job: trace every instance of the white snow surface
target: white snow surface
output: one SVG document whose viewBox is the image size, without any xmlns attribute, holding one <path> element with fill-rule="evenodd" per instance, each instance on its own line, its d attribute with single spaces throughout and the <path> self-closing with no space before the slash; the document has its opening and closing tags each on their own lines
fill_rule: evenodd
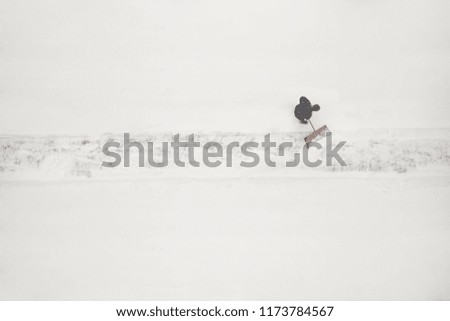
<svg viewBox="0 0 450 321">
<path fill-rule="evenodd" d="M 202 144 L 196 151 L 196 160 L 201 162 L 200 168 L 195 168 L 188 164 L 186 148 L 182 154 L 187 167 L 179 167 L 174 164 L 173 155 L 169 151 L 169 166 L 161 168 L 151 167 L 147 162 L 147 142 L 154 142 L 155 161 L 161 161 L 161 142 L 171 142 L 176 133 L 130 134 L 131 139 L 142 143 L 145 147 L 145 169 L 138 166 L 138 148 L 131 148 L 131 166 L 126 168 L 123 163 L 123 134 L 106 134 L 98 137 L 52 136 L 33 137 L 29 136 L 0 136 L 0 179 L 9 180 L 36 180 L 92 178 L 97 179 L 175 177 L 226 177 L 271 176 L 292 177 L 308 175 L 323 175 L 328 172 L 363 173 L 404 173 L 421 174 L 431 171 L 441 174 L 448 171 L 450 163 L 450 129 L 418 129 L 400 130 L 362 130 L 350 132 L 333 132 L 333 148 L 340 141 L 346 142 L 338 153 L 348 166 L 342 166 L 334 160 L 332 166 L 325 166 L 325 162 L 317 168 L 309 168 L 302 163 L 295 167 L 288 168 L 284 165 L 293 158 L 293 151 L 302 153 L 303 139 L 310 132 L 271 133 L 271 140 L 277 142 L 277 147 L 272 149 L 272 159 L 278 163 L 276 169 L 265 165 L 262 144 L 267 133 L 225 133 L 221 132 L 201 133 L 194 133 L 194 137 Z M 258 142 L 259 146 L 255 151 L 260 157 L 260 164 L 253 168 L 243 168 L 239 166 L 241 161 L 252 161 L 237 149 L 233 149 L 233 159 L 232 168 L 226 168 L 225 157 L 217 158 L 223 162 L 218 168 L 209 168 L 202 163 L 201 146 L 210 141 L 218 142 L 225 148 L 231 142 L 238 141 L 241 147 L 244 142 Z M 113 161 L 102 153 L 102 145 L 109 141 L 115 141 L 121 143 L 120 149 L 110 148 L 122 155 L 122 163 L 114 168 L 101 167 L 102 161 Z M 310 149 L 310 160 L 325 160 L 325 139 L 318 142 L 324 146 L 322 150 Z M 286 157 L 276 156 L 278 146 L 283 142 L 292 142 L 294 147 L 286 150 Z M 189 133 L 180 134 L 180 141 L 186 141 Z"/>
<path fill-rule="evenodd" d="M 352 300 L 450 300 L 450 197 L 449 152 L 450 130 L 446 129 L 334 132 L 335 143 L 340 139 L 349 140 L 340 153 L 350 166 L 270 168 L 263 164 L 255 168 L 168 167 L 163 169 L 130 167 L 105 168 L 100 166 L 102 160 L 101 143 L 121 135 L 105 135 L 101 137 L 43 137 L 5 136 L 0 139 L 0 299 L 7 300 Z M 201 141 L 262 140 L 264 134 L 199 133 Z M 273 133 L 274 141 L 301 141 L 302 133 Z M 135 139 L 167 140 L 172 134 L 132 135 Z"/>
</svg>

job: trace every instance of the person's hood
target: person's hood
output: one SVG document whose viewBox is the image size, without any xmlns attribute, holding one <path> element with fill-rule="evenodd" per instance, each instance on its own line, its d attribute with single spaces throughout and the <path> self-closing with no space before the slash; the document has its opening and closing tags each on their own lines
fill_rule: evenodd
<svg viewBox="0 0 450 321">
<path fill-rule="evenodd" d="M 308 105 L 312 104 L 310 102 L 306 97 L 302 96 L 299 101 L 300 101 L 300 104 L 310 104 Z"/>
</svg>

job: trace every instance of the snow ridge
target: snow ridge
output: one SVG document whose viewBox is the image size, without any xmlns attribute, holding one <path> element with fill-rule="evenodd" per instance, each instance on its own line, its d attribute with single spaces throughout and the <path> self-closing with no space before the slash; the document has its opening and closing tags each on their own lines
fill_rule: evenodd
<svg viewBox="0 0 450 321">
<path fill-rule="evenodd" d="M 344 167 L 335 162 L 329 167 L 322 165 L 316 168 L 309 168 L 302 164 L 291 168 L 286 168 L 286 161 L 294 159 L 287 149 L 285 157 L 277 156 L 277 148 L 272 148 L 272 157 L 277 163 L 277 169 L 269 168 L 264 162 L 263 148 L 252 149 L 260 156 L 261 163 L 256 168 L 243 168 L 238 166 L 241 161 L 252 161 L 237 149 L 233 151 L 233 168 L 226 168 L 225 163 L 217 168 L 207 168 L 202 162 L 199 167 L 207 169 L 202 171 L 187 164 L 183 169 L 173 165 L 173 156 L 169 152 L 169 166 L 164 168 L 151 167 L 146 163 L 146 168 L 138 168 L 137 148 L 131 150 L 131 168 L 124 168 L 123 163 L 115 168 L 101 167 L 102 161 L 112 161 L 102 153 L 103 143 L 114 140 L 123 144 L 123 134 L 106 134 L 100 137 L 49 136 L 43 137 L 17 136 L 0 136 L 0 179 L 53 179 L 88 178 L 124 178 L 196 176 L 216 176 L 220 173 L 226 176 L 232 175 L 243 176 L 250 175 L 263 176 L 269 173 L 273 175 L 292 176 L 302 175 L 306 173 L 363 172 L 409 173 L 450 170 L 450 129 L 411 129 L 409 130 L 368 130 L 352 132 L 333 132 L 333 146 L 342 140 L 346 142 L 339 153 L 348 166 Z M 212 141 L 220 143 L 224 147 L 231 142 L 239 142 L 240 146 L 244 143 L 250 141 L 262 143 L 266 134 L 256 133 L 234 133 L 211 132 L 207 133 L 195 133 L 195 138 L 202 144 Z M 155 160 L 161 160 L 161 145 L 163 141 L 172 142 L 173 133 L 130 134 L 134 140 L 143 143 L 154 142 Z M 293 142 L 292 151 L 302 152 L 303 138 L 308 132 L 296 133 L 287 133 L 271 133 L 271 140 L 277 142 L 277 146 L 283 142 Z M 310 151 L 310 159 L 324 159 L 324 151 Z M 196 149 L 196 159 L 201 161 L 201 148 Z M 179 140 L 184 141 L 189 134 L 181 134 Z M 122 148 L 116 151 L 123 155 Z M 217 159 L 225 161 L 225 156 Z M 181 153 L 186 160 L 186 153 Z"/>
</svg>

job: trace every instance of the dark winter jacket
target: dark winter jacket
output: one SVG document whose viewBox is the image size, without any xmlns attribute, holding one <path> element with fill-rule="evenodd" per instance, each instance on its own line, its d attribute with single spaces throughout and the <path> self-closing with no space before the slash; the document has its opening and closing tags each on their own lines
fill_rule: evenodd
<svg viewBox="0 0 450 321">
<path fill-rule="evenodd" d="M 306 121 L 310 119 L 313 111 L 317 111 L 320 110 L 320 106 L 316 105 L 312 106 L 311 103 L 306 97 L 302 96 L 300 99 L 299 103 L 295 108 L 294 113 L 295 117 L 301 121 L 302 123 L 306 123 Z"/>
</svg>

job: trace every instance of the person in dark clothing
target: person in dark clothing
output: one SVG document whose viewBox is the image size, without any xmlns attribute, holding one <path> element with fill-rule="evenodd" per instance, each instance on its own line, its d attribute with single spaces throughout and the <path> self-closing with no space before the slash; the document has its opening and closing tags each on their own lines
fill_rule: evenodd
<svg viewBox="0 0 450 321">
<path fill-rule="evenodd" d="M 320 106 L 316 104 L 315 105 L 311 105 L 311 103 L 306 97 L 302 96 L 299 101 L 299 104 L 295 106 L 294 114 L 296 118 L 300 120 L 301 123 L 305 124 L 309 123 L 306 121 L 311 118 L 313 110 L 314 111 L 318 111 L 320 110 Z"/>
</svg>

